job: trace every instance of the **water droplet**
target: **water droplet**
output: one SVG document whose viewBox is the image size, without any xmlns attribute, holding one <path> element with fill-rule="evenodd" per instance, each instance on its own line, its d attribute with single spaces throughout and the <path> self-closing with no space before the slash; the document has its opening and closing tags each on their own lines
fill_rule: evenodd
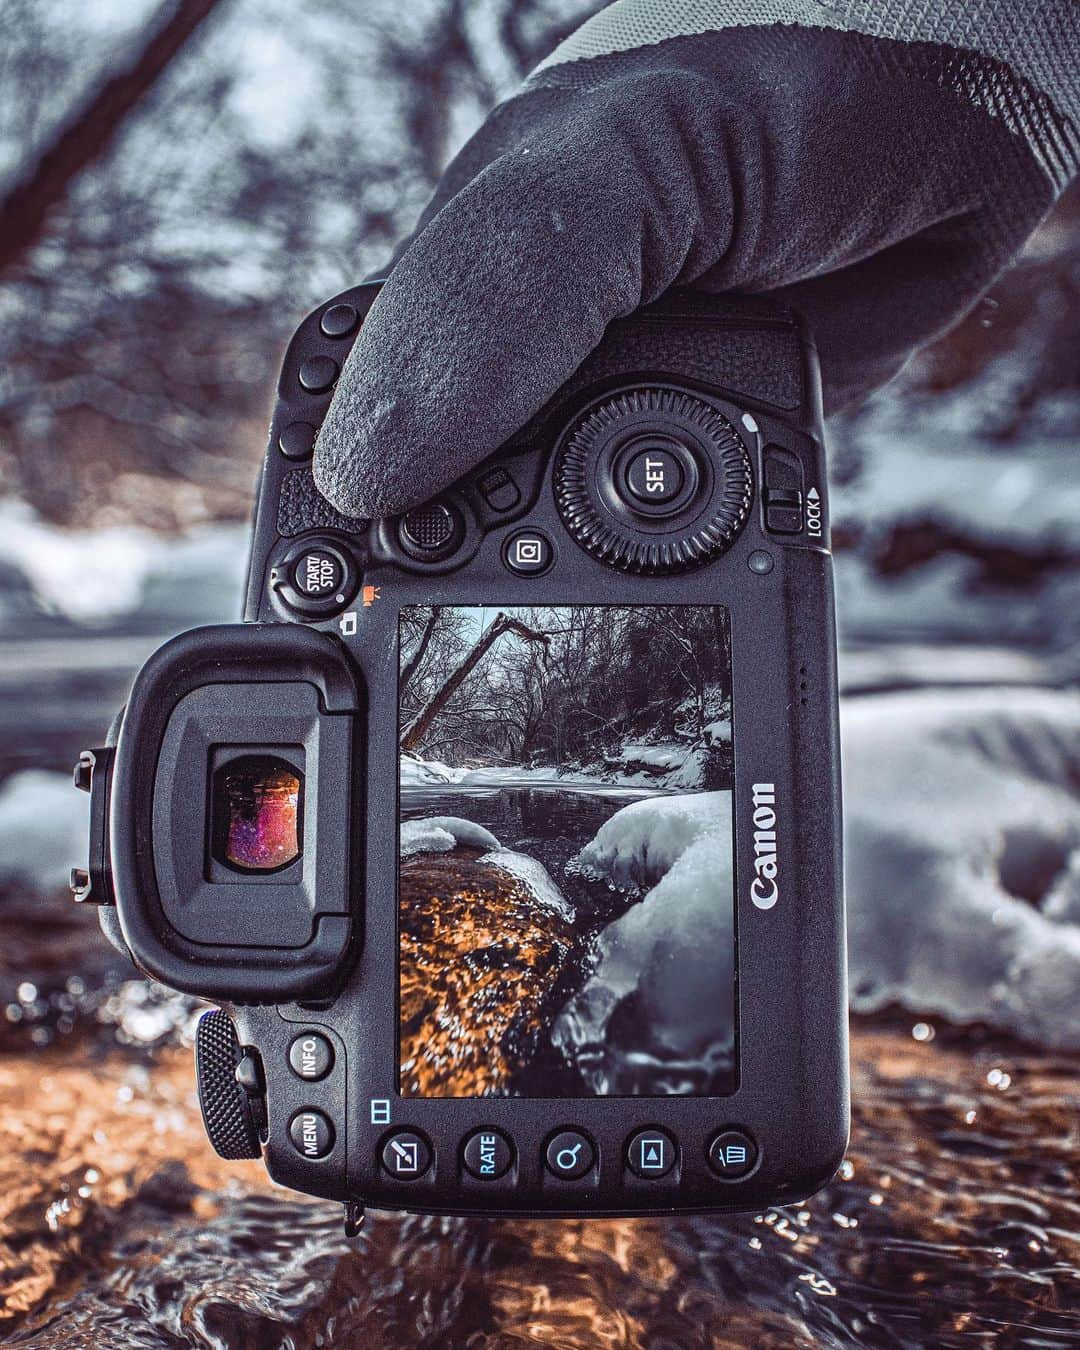
<svg viewBox="0 0 1080 1350">
<path fill-rule="evenodd" d="M 927 1023 L 923 1022 L 918 1022 L 912 1027 L 911 1034 L 916 1041 L 924 1043 L 933 1040 L 935 1033 L 934 1028 Z"/>
<path fill-rule="evenodd" d="M 884 1202 L 884 1197 L 880 1192 L 875 1192 L 868 1197 L 869 1203 L 874 1206 L 881 1206 Z"/>
<path fill-rule="evenodd" d="M 977 1117 L 977 1112 L 973 1109 L 972 1109 L 965 1113 L 964 1120 L 966 1124 L 970 1125 L 974 1123 Z"/>
<path fill-rule="evenodd" d="M 847 1181 L 853 1178 L 855 1169 L 853 1164 L 850 1160 L 845 1159 L 838 1170 L 838 1175 L 841 1180 Z"/>
<path fill-rule="evenodd" d="M 38 992 L 36 987 L 32 982 L 24 981 L 17 986 L 16 995 L 20 1002 L 24 1004 L 32 1004 L 37 998 Z"/>
</svg>

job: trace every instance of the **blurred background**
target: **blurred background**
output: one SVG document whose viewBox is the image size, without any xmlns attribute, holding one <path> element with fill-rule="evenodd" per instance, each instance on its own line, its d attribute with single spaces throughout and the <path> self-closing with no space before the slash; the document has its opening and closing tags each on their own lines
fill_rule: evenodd
<svg viewBox="0 0 1080 1350">
<path fill-rule="evenodd" d="M 333 1208 L 273 1189 L 256 1165 L 219 1165 L 201 1134 L 188 1049 L 195 1004 L 136 979 L 66 896 L 67 871 L 85 855 L 85 800 L 71 790 L 69 768 L 82 746 L 98 744 L 138 663 L 171 632 L 239 615 L 247 519 L 281 352 L 301 315 L 378 267 L 414 221 L 446 161 L 494 103 L 596 5 L 556 0 L 86 0 L 8 0 L 0 10 L 0 1138 L 0 1335 L 37 1345 L 331 1344 L 788 1345 L 1059 1344 L 1080 1340 L 1076 1293 L 1080 1216 L 1069 1178 L 1076 1165 L 1080 1002 L 1080 192 L 1065 196 L 1018 262 L 962 324 L 859 410 L 830 426 L 844 710 L 855 1093 L 851 1152 L 836 1182 L 807 1205 L 725 1220 L 521 1224 L 376 1216 L 350 1249 Z"/>
</svg>

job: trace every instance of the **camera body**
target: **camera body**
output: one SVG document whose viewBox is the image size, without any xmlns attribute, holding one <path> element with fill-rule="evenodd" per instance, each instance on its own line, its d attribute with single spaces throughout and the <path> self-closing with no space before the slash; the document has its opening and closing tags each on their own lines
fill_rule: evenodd
<svg viewBox="0 0 1080 1350">
<path fill-rule="evenodd" d="M 835 635 L 819 387 L 813 347 L 794 316 L 761 303 L 677 293 L 613 325 L 583 367 L 515 438 L 436 500 L 392 520 L 344 517 L 316 491 L 310 456 L 338 374 L 379 287 L 375 282 L 337 296 L 303 321 L 285 355 L 255 511 L 243 624 L 195 630 L 166 644 L 137 676 L 114 748 L 85 753 L 76 777 L 92 789 L 90 870 L 75 879 L 78 898 L 100 901 L 104 929 L 151 977 L 224 1005 L 201 1019 L 196 1050 L 201 1101 L 211 1140 L 226 1157 L 259 1156 L 278 1183 L 357 1206 L 494 1215 L 614 1215 L 751 1209 L 804 1198 L 831 1177 L 847 1144 L 848 1096 Z"/>
</svg>

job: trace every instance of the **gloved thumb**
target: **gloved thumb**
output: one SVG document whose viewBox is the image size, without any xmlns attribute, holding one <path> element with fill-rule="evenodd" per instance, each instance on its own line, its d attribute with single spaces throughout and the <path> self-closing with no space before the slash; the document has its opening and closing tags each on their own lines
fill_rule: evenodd
<svg viewBox="0 0 1080 1350">
<path fill-rule="evenodd" d="M 488 456 L 536 413 L 600 341 L 608 322 L 657 297 L 677 280 L 707 236 L 711 258 L 731 234 L 731 194 L 721 155 L 707 172 L 690 164 L 686 146 L 697 138 L 667 101 L 648 119 L 625 98 L 609 107 L 601 97 L 558 118 L 545 135 L 527 135 L 493 159 L 443 204 L 399 260 L 370 312 L 343 371 L 316 448 L 314 471 L 319 490 L 341 510 L 361 518 L 395 514 L 429 497 Z"/>
</svg>

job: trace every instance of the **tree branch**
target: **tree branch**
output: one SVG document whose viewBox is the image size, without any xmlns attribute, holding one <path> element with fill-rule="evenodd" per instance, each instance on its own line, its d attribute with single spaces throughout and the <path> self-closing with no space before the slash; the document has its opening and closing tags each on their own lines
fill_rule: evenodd
<svg viewBox="0 0 1080 1350">
<path fill-rule="evenodd" d="M 0 203 L 0 271 L 10 268 L 41 235 L 49 211 L 65 197 L 76 177 L 105 152 L 130 112 L 153 87 L 220 0 L 166 0 L 143 31 L 128 60 L 118 72 L 104 79 L 54 137 L 49 145 L 6 191 Z"/>
</svg>

